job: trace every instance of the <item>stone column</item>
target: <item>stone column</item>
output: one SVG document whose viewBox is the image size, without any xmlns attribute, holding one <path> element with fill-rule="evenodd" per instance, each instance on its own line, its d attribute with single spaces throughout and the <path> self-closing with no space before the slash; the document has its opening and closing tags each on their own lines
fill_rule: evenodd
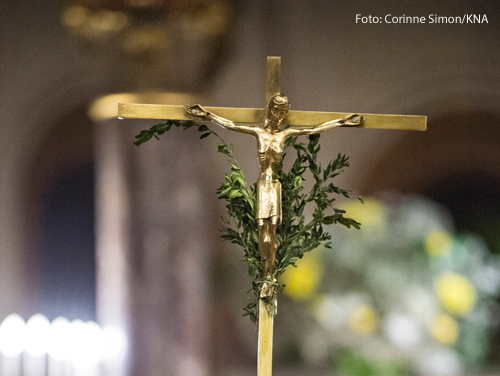
<svg viewBox="0 0 500 376">
<path fill-rule="evenodd" d="M 98 219 L 97 232 L 98 318 L 102 325 L 115 325 L 125 330 L 129 340 L 129 351 L 125 361 L 108 365 L 115 375 L 120 374 L 157 376 L 204 376 L 210 373 L 209 335 L 210 331 L 210 261 L 213 247 L 217 245 L 216 226 L 219 220 L 218 211 L 212 210 L 214 194 L 207 171 L 210 167 L 209 156 L 193 130 L 185 131 L 175 129 L 163 136 L 161 141 L 152 140 L 139 147 L 133 146 L 134 134 L 157 123 L 152 121 L 106 119 L 98 121 L 96 138 L 97 152 L 97 207 Z"/>
</svg>

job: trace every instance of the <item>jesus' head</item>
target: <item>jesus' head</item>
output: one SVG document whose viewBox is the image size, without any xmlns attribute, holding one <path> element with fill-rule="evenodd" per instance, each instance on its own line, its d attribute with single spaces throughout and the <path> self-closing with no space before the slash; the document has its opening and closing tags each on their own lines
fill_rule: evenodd
<svg viewBox="0 0 500 376">
<path fill-rule="evenodd" d="M 269 102 L 267 109 L 267 114 L 265 127 L 268 128 L 269 126 L 271 127 L 270 132 L 277 131 L 281 122 L 286 116 L 290 107 L 290 103 L 287 96 L 281 93 L 272 96 Z"/>
</svg>

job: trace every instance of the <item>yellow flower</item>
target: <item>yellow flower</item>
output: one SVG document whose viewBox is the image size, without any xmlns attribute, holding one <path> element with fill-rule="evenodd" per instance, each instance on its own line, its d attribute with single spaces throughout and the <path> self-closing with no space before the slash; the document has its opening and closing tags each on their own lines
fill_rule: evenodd
<svg viewBox="0 0 500 376">
<path fill-rule="evenodd" d="M 386 211 L 384 206 L 378 201 L 369 197 L 368 199 L 364 199 L 364 204 L 358 201 L 352 201 L 346 202 L 341 205 L 341 209 L 345 210 L 347 217 L 352 218 L 361 223 L 365 227 L 383 227 L 386 222 Z"/>
<path fill-rule="evenodd" d="M 439 299 L 444 307 L 446 309 L 451 313 L 462 316 L 465 316 L 475 305 L 477 297 L 475 288 L 468 279 L 461 275 L 453 272 L 443 272 L 435 282 L 435 290 Z"/>
<path fill-rule="evenodd" d="M 457 322 L 453 318 L 448 315 L 444 314 L 439 314 L 433 324 L 430 327 L 431 334 L 439 341 L 445 343 L 453 343 L 457 340 L 459 333 L 459 326 Z"/>
<path fill-rule="evenodd" d="M 376 314 L 372 307 L 366 304 L 362 304 L 354 308 L 351 314 L 349 321 L 349 325 L 352 330 L 358 333 L 370 333 L 375 329 L 377 320 Z"/>
<path fill-rule="evenodd" d="M 293 298 L 298 300 L 308 298 L 317 291 L 322 275 L 322 266 L 318 259 L 320 257 L 316 254 L 307 254 L 305 257 L 297 262 L 297 268 L 289 268 L 283 276 L 283 282 L 286 286 L 284 291 Z"/>
<path fill-rule="evenodd" d="M 425 249 L 427 253 L 433 256 L 440 256 L 449 255 L 450 253 L 453 241 L 451 236 L 447 232 L 443 231 L 431 231 L 425 241 Z"/>
</svg>

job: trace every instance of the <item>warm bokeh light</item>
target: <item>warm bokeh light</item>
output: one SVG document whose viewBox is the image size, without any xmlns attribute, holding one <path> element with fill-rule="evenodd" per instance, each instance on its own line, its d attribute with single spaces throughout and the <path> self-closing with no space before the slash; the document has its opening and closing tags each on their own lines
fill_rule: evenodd
<svg viewBox="0 0 500 376">
<path fill-rule="evenodd" d="M 358 333 L 369 333 L 376 329 L 377 319 L 376 314 L 374 310 L 370 305 L 363 304 L 354 308 L 351 314 L 349 321 L 349 325 L 352 330 Z"/>
<path fill-rule="evenodd" d="M 294 299 L 304 299 L 309 297 L 317 291 L 322 275 L 322 268 L 319 257 L 315 252 L 310 254 L 306 254 L 303 259 L 297 261 L 298 268 L 290 268 L 283 276 L 283 281 L 286 286 L 285 292 Z"/>
<path fill-rule="evenodd" d="M 340 207 L 342 209 L 346 211 L 347 217 L 353 218 L 362 224 L 363 228 L 381 228 L 385 227 L 387 214 L 384 205 L 374 198 L 364 199 L 364 204 L 356 200 L 345 201 Z"/>
<path fill-rule="evenodd" d="M 446 343 L 454 343 L 458 339 L 459 331 L 459 326 L 457 322 L 453 318 L 448 315 L 444 314 L 440 314 L 431 326 L 430 329 L 431 332 L 434 337 L 441 342 Z"/>
<path fill-rule="evenodd" d="M 441 303 L 445 309 L 451 313 L 462 316 L 466 315 L 475 305 L 477 297 L 475 288 L 468 279 L 458 273 L 450 272 L 443 272 L 437 279 L 435 283 L 435 289 Z"/>
<path fill-rule="evenodd" d="M 429 254 L 437 257 L 449 255 L 451 251 L 453 240 L 451 236 L 445 231 L 431 231 L 425 241 L 425 251 Z"/>
</svg>

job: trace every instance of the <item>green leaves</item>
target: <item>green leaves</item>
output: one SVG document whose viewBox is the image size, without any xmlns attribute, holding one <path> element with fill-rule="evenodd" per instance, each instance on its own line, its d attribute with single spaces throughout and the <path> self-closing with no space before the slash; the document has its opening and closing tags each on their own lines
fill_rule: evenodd
<svg viewBox="0 0 500 376">
<path fill-rule="evenodd" d="M 280 179 L 282 186 L 282 216 L 281 223 L 277 230 L 279 245 L 276 260 L 276 270 L 273 277 L 277 279 L 290 265 L 296 267 L 297 260 L 302 258 L 304 254 L 322 245 L 326 248 L 331 248 L 331 235 L 324 231 L 324 225 L 340 224 L 347 227 L 360 228 L 360 223 L 353 219 L 345 217 L 346 211 L 332 207 L 336 199 L 334 195 L 349 197 L 349 191 L 339 188 L 330 181 L 337 176 L 349 165 L 349 158 L 341 154 L 324 169 L 316 159 L 321 148 L 319 143 L 320 134 L 309 136 L 307 144 L 297 142 L 297 136 L 285 140 L 285 147 L 295 149 L 296 155 L 294 163 L 288 172 L 283 172 L 280 164 Z M 196 127 L 201 134 L 200 139 L 204 139 L 213 134 L 220 142 L 216 144 L 218 152 L 229 157 L 230 173 L 225 175 L 223 183 L 217 190 L 218 198 L 226 201 L 227 216 L 222 219 L 221 238 L 241 247 L 244 253 L 243 260 L 247 263 L 249 276 L 253 277 L 252 286 L 253 297 L 245 309 L 244 316 L 248 316 L 255 323 L 258 317 L 258 302 L 262 286 L 265 281 L 263 274 L 263 265 L 258 248 L 259 236 L 256 215 L 256 184 L 248 185 L 242 172 L 234 156 L 232 145 L 228 145 L 219 136 L 204 125 L 198 125 L 191 121 L 181 121 L 167 120 L 139 133 L 134 144 L 139 145 L 170 130 L 173 126 L 185 129 Z M 306 179 L 305 173 L 313 177 L 314 184 L 309 193 L 305 193 L 303 183 Z M 312 218 L 307 223 L 305 213 L 306 206 L 311 206 Z M 279 293 L 285 286 L 280 284 L 276 287 Z M 357 198 L 362 202 L 361 197 Z"/>
<path fill-rule="evenodd" d="M 275 277 L 279 277 L 290 265 L 295 267 L 298 259 L 302 258 L 304 254 L 322 245 L 327 248 L 331 247 L 331 235 L 324 231 L 323 225 L 339 224 L 359 229 L 360 224 L 353 219 L 344 216 L 346 211 L 332 207 L 335 199 L 332 194 L 349 197 L 349 192 L 334 185 L 329 181 L 342 173 L 344 168 L 349 166 L 348 158 L 341 154 L 324 169 L 317 161 L 317 155 L 320 150 L 319 135 L 311 135 L 308 144 L 297 143 L 297 138 L 287 139 L 286 146 L 295 148 L 296 158 L 289 172 L 282 172 L 280 178 L 282 185 L 282 208 L 283 214 L 282 223 L 278 230 L 280 242 L 277 258 L 277 268 Z M 305 179 L 304 174 L 308 171 L 314 179 L 314 184 L 309 193 L 304 193 L 302 183 Z M 313 217 L 307 224 L 304 212 L 307 205 L 312 205 Z"/>
<path fill-rule="evenodd" d="M 346 211 L 332 207 L 335 200 L 334 195 L 349 197 L 349 191 L 341 189 L 329 181 L 343 172 L 344 168 L 349 166 L 347 157 L 339 154 L 324 170 L 317 161 L 317 155 L 320 150 L 319 135 L 309 137 L 309 144 L 297 143 L 297 137 L 286 140 L 285 145 L 296 150 L 296 158 L 289 172 L 281 172 L 280 179 L 282 186 L 282 221 L 277 231 L 279 242 L 276 271 L 274 277 L 278 278 L 290 265 L 296 267 L 297 260 L 302 258 L 304 254 L 322 245 L 326 248 L 331 248 L 331 235 L 323 230 L 324 225 L 338 224 L 359 229 L 361 225 L 353 219 L 345 217 Z M 258 248 L 259 235 L 255 217 L 256 197 L 256 183 L 249 188 L 241 171 L 237 164 L 230 162 L 231 173 L 225 176 L 225 181 L 218 190 L 219 199 L 225 199 L 228 216 L 222 229 L 222 238 L 242 247 L 245 254 L 243 259 L 248 265 L 248 274 L 254 278 L 252 285 L 253 298 L 245 309 L 245 316 L 249 316 L 254 323 L 257 318 L 258 301 L 263 281 L 263 269 Z M 303 176 L 308 172 L 313 176 L 315 183 L 309 193 L 304 193 L 303 181 L 307 179 Z M 227 155 L 235 162 L 231 147 L 224 144 L 218 144 L 218 151 Z M 307 205 L 312 205 L 313 219 L 306 223 L 305 209 Z M 286 286 L 279 284 L 277 290 L 281 291 Z"/>
<path fill-rule="evenodd" d="M 148 130 L 142 130 L 139 134 L 135 136 L 136 141 L 133 143 L 138 146 L 148 141 L 153 137 L 159 140 L 158 136 L 170 130 L 172 126 L 178 127 L 182 127 L 183 129 L 187 129 L 198 125 L 192 121 L 165 120 L 165 121 L 155 125 Z M 202 125 L 198 126 L 198 130 L 203 131 L 209 131 L 208 135 L 212 133 L 206 126 Z M 203 135 L 202 136 L 203 138 L 208 136 Z"/>
<path fill-rule="evenodd" d="M 225 176 L 225 180 L 217 191 L 219 199 L 226 199 L 227 218 L 223 218 L 222 238 L 242 247 L 244 252 L 244 260 L 248 265 L 248 273 L 257 279 L 262 275 L 262 268 L 260 260 L 260 255 L 258 251 L 258 234 L 255 216 L 256 200 L 256 184 L 248 188 L 243 174 L 232 154 L 232 148 L 225 144 L 221 145 L 219 144 L 218 149 L 221 153 L 232 156 L 231 169 L 231 173 Z"/>
</svg>

